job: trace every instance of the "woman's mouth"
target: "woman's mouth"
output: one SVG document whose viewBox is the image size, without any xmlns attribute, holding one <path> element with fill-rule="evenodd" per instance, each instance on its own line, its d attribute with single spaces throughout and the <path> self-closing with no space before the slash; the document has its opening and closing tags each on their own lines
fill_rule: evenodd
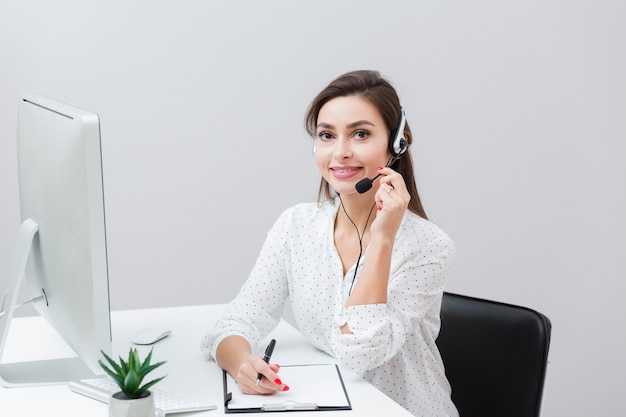
<svg viewBox="0 0 626 417">
<path fill-rule="evenodd" d="M 345 179 L 350 178 L 358 174 L 362 169 L 362 167 L 331 167 L 330 170 L 335 178 L 340 179 Z"/>
</svg>

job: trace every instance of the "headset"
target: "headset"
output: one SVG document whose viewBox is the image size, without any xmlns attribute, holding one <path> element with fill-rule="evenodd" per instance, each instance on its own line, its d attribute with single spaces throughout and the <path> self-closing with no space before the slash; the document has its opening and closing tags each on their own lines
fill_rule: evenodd
<svg viewBox="0 0 626 417">
<path fill-rule="evenodd" d="M 406 118 L 405 113 L 403 108 L 401 108 L 401 118 L 398 127 L 390 136 L 389 144 L 389 148 L 390 152 L 395 159 L 399 158 L 408 148 L 408 143 L 404 136 L 404 131 L 406 124 Z"/>
<path fill-rule="evenodd" d="M 401 118 L 397 129 L 390 135 L 389 144 L 389 150 L 392 156 L 392 157 L 386 167 L 392 166 L 408 148 L 408 142 L 404 136 L 404 131 L 406 124 L 406 119 L 404 109 L 401 107 Z M 364 178 L 356 183 L 355 187 L 358 192 L 362 194 L 368 191 L 372 188 L 373 182 L 382 174 L 378 173 L 374 178 Z"/>
</svg>

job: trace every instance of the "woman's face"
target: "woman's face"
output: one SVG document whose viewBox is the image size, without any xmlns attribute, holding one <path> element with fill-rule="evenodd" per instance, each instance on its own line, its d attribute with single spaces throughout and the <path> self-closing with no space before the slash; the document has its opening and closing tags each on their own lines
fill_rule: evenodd
<svg viewBox="0 0 626 417">
<path fill-rule="evenodd" d="M 321 174 L 336 192 L 342 195 L 356 193 L 355 184 L 363 178 L 373 178 L 377 173 L 377 167 L 386 165 L 391 155 L 388 150 L 388 144 L 389 132 L 379 111 L 374 105 L 359 96 L 347 96 L 334 98 L 323 105 L 319 111 L 317 123 L 317 135 L 315 147 L 315 159 Z"/>
</svg>

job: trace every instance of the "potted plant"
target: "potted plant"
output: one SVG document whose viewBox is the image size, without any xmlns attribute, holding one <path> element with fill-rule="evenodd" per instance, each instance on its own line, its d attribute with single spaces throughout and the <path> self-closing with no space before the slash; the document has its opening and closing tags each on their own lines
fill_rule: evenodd
<svg viewBox="0 0 626 417">
<path fill-rule="evenodd" d="M 109 404 L 109 417 L 154 417 L 155 413 L 154 399 L 149 389 L 164 378 L 165 376 L 160 377 L 144 384 L 142 384 L 146 375 L 165 363 L 165 361 L 151 364 L 152 354 L 152 349 L 142 364 L 137 349 L 130 348 L 127 361 L 119 357 L 119 364 L 109 357 L 106 353 L 102 352 L 104 357 L 110 366 L 99 360 L 99 364 L 120 388 L 120 391 L 113 394 L 110 399 Z"/>
</svg>

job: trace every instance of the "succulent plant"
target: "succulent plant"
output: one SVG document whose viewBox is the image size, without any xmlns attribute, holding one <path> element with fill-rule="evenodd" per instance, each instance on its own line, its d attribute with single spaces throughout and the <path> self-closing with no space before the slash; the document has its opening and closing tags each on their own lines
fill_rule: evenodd
<svg viewBox="0 0 626 417">
<path fill-rule="evenodd" d="M 105 353 L 101 351 L 110 366 L 108 366 L 101 360 L 98 361 L 100 365 L 108 375 L 112 377 L 121 390 L 128 399 L 134 399 L 139 398 L 154 385 L 166 377 L 164 376 L 160 377 L 142 385 L 143 380 L 147 374 L 165 363 L 165 361 L 159 362 L 154 364 L 150 364 L 152 356 L 152 349 L 142 364 L 137 349 L 130 348 L 128 358 L 125 362 L 120 356 L 118 364 Z"/>
</svg>

